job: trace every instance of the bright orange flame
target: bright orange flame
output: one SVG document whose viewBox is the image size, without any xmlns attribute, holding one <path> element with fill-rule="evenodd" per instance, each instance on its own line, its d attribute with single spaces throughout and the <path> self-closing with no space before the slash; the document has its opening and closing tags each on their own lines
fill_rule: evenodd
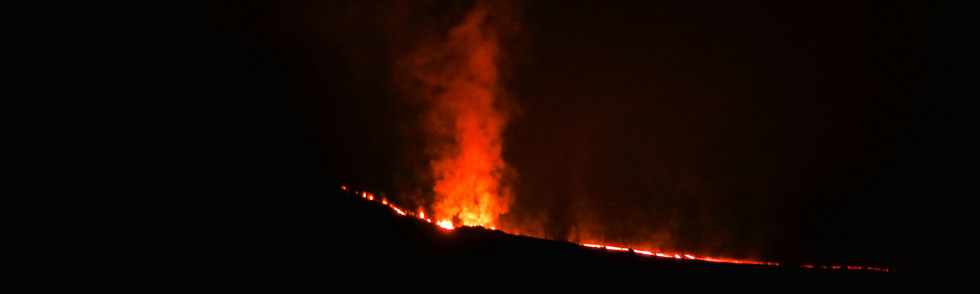
<svg viewBox="0 0 980 294">
<path fill-rule="evenodd" d="M 635 253 L 646 255 L 653 255 L 655 254 L 650 251 L 642 250 L 634 250 Z"/>
<path fill-rule="evenodd" d="M 453 230 L 454 228 L 452 222 L 451 222 L 447 220 L 441 220 L 443 221 L 438 221 L 437 224 L 440 227 L 447 230 Z"/>
<path fill-rule="evenodd" d="M 433 190 L 435 194 L 434 215 L 437 219 L 447 219 L 464 226 L 495 226 L 499 215 L 507 212 L 510 201 L 509 189 L 502 184 L 502 176 L 507 167 L 502 157 L 502 133 L 507 121 L 507 115 L 498 108 L 500 91 L 497 63 L 499 57 L 498 34 L 493 18 L 489 17 L 491 7 L 489 1 L 482 1 L 472 8 L 461 22 L 450 30 L 447 38 L 436 44 L 426 44 L 409 56 L 408 62 L 410 74 L 421 87 L 421 94 L 430 100 L 430 107 L 425 120 L 431 146 L 437 153 L 431 161 L 431 171 L 435 180 Z"/>
<path fill-rule="evenodd" d="M 621 247 L 611 246 L 608 245 L 604 247 L 609 250 L 620 251 L 628 251 L 629 249 L 630 248 L 625 248 Z"/>
</svg>

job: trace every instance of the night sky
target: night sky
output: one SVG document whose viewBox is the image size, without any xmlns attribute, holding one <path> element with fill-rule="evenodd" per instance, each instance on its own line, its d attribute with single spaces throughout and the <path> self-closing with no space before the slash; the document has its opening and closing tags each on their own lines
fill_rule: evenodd
<svg viewBox="0 0 980 294">
<path fill-rule="evenodd" d="M 512 3 L 520 24 L 504 38 L 501 70 L 506 106 L 513 114 L 504 133 L 503 157 L 516 173 L 513 184 L 516 199 L 506 220 L 539 224 L 548 238 L 575 241 L 584 228 L 602 231 L 608 241 L 634 243 L 657 240 L 670 246 L 711 254 L 785 261 L 895 265 L 900 258 L 896 244 L 903 242 L 896 200 L 923 191 L 916 183 L 924 160 L 919 152 L 925 65 L 925 7 L 919 3 L 858 1 L 838 4 L 773 1 L 757 2 L 627 1 L 525 1 Z M 348 183 L 389 193 L 404 203 L 425 203 L 431 180 L 425 178 L 426 163 L 418 122 L 424 107 L 399 90 L 395 65 L 402 54 L 420 40 L 447 33 L 471 5 L 468 1 L 275 1 L 212 5 L 213 26 L 219 33 L 203 48 L 213 65 L 204 70 L 214 76 L 215 94 L 229 114 L 215 120 L 205 139 L 220 143 L 212 152 L 243 177 L 227 176 L 229 184 L 246 178 L 266 183 L 263 187 L 281 194 L 308 192 L 314 187 Z M 285 202 L 275 209 L 289 210 Z"/>
</svg>

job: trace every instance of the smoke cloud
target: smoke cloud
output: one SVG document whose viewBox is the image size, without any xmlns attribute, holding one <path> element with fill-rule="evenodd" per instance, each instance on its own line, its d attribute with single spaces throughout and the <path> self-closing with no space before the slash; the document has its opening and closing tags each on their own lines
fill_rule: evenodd
<svg viewBox="0 0 980 294">
<path fill-rule="evenodd" d="M 401 59 L 410 85 L 408 94 L 420 96 L 424 110 L 422 116 L 423 142 L 428 160 L 428 172 L 433 184 L 434 201 L 432 207 L 437 220 L 450 220 L 459 225 L 496 227 L 498 217 L 509 210 L 513 197 L 506 179 L 512 172 L 502 156 L 503 133 L 510 116 L 501 101 L 505 96 L 500 80 L 501 71 L 498 65 L 503 53 L 500 44 L 500 27 L 504 24 L 506 10 L 492 6 L 490 2 L 480 1 L 469 8 L 462 19 L 444 34 L 421 41 Z"/>
</svg>

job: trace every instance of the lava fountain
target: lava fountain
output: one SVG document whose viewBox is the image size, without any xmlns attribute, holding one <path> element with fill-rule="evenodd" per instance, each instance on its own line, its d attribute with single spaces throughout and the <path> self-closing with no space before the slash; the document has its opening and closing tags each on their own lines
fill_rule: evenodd
<svg viewBox="0 0 980 294">
<path fill-rule="evenodd" d="M 407 57 L 411 77 L 418 87 L 428 109 L 424 117 L 424 125 L 434 192 L 433 217 L 443 224 L 449 222 L 458 225 L 491 227 L 496 226 L 498 217 L 507 212 L 512 198 L 510 190 L 502 181 L 508 167 L 502 156 L 502 133 L 508 121 L 507 113 L 499 108 L 502 91 L 499 82 L 498 61 L 501 53 L 497 25 L 492 19 L 496 11 L 485 1 L 480 1 L 445 36 L 430 44 L 423 44 Z"/>
</svg>

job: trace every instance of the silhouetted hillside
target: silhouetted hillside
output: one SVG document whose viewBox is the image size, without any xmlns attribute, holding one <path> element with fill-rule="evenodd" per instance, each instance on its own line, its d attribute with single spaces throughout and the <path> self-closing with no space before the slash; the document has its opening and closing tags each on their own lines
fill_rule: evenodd
<svg viewBox="0 0 980 294">
<path fill-rule="evenodd" d="M 452 230 L 445 230 L 410 216 L 399 216 L 380 203 L 363 200 L 349 193 L 337 192 L 330 196 L 330 203 L 337 205 L 329 210 L 346 219 L 340 226 L 346 234 L 334 237 L 332 245 L 339 246 L 329 254 L 331 259 L 353 264 L 383 266 L 417 265 L 427 268 L 431 267 L 460 270 L 490 268 L 523 270 L 602 271 L 606 270 L 631 272 L 662 271 L 780 271 L 786 268 L 754 265 L 721 264 L 690 260 L 676 260 L 644 256 L 630 252 L 621 252 L 587 248 L 573 243 L 546 240 L 509 234 L 477 227 L 463 227 Z"/>
</svg>

